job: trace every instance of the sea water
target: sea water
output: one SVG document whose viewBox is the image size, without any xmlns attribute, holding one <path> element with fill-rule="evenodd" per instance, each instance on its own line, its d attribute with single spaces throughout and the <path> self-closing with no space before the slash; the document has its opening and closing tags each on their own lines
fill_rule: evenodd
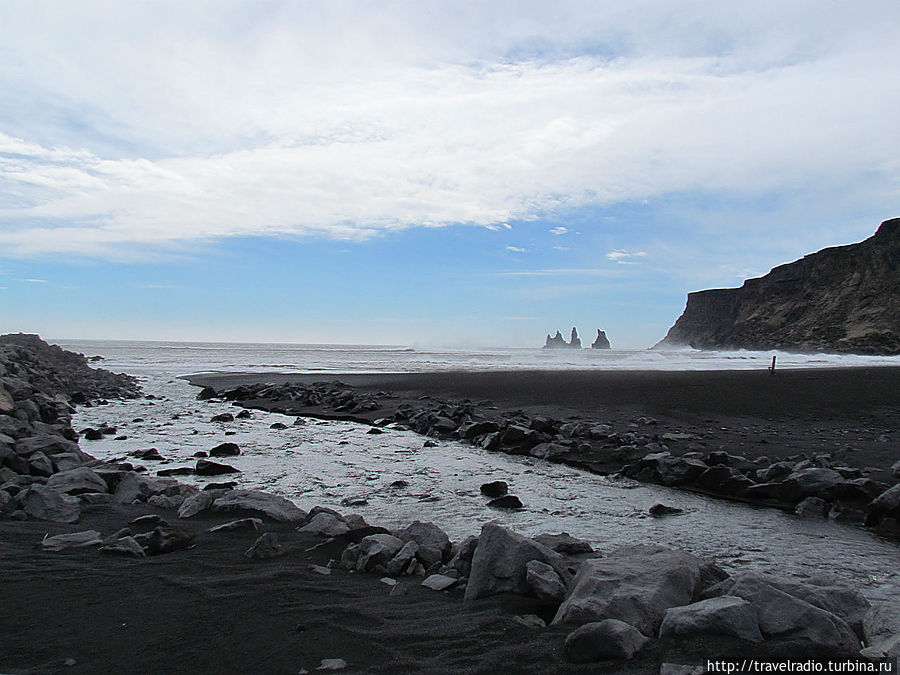
<svg viewBox="0 0 900 675">
<path fill-rule="evenodd" d="M 900 587 L 897 565 L 900 546 L 858 528 L 822 520 L 808 520 L 772 509 L 736 504 L 651 485 L 610 478 L 531 458 L 492 453 L 461 443 L 440 440 L 435 447 L 424 447 L 423 436 L 393 428 L 372 436 L 366 426 L 348 422 L 325 421 L 254 411 L 251 418 L 222 424 L 210 421 L 215 414 L 237 411 L 229 403 L 196 401 L 197 388 L 177 376 L 201 371 L 358 372 L 406 372 L 455 369 L 594 368 L 693 370 L 767 367 L 772 353 L 666 352 L 544 352 L 540 350 L 421 350 L 359 346 L 57 341 L 65 348 L 105 357 L 100 366 L 138 376 L 145 393 L 158 397 L 80 408 L 74 422 L 77 429 L 104 424 L 116 426 L 124 440 L 81 441 L 84 450 L 99 458 L 125 457 L 133 451 L 156 447 L 168 462 L 141 462 L 151 470 L 194 465 L 194 454 L 228 440 L 239 444 L 242 455 L 224 459 L 242 472 L 209 479 L 187 475 L 178 479 L 201 485 L 211 481 L 236 480 L 241 488 L 262 489 L 286 496 L 306 510 L 318 504 L 363 515 L 368 522 L 388 527 L 401 526 L 417 519 L 436 522 L 456 540 L 478 532 L 483 524 L 494 519 L 526 535 L 566 531 L 605 552 L 624 544 L 653 543 L 685 549 L 719 562 L 730 571 L 749 569 L 804 578 L 826 573 L 857 586 L 872 599 L 895 597 Z M 779 355 L 779 364 L 789 367 L 898 364 L 897 358 Z M 527 508 L 514 512 L 489 509 L 478 487 L 491 480 L 505 480 Z M 648 516 L 648 508 L 658 502 L 683 509 L 684 514 L 659 519 Z M 360 504 L 351 508 L 341 505 L 349 497 Z M 280 421 L 287 429 L 269 428 Z"/>
</svg>

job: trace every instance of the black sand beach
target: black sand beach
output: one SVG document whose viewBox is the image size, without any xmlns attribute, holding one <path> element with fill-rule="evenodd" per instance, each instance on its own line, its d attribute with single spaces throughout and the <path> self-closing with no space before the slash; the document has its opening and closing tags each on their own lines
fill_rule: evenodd
<svg viewBox="0 0 900 675">
<path fill-rule="evenodd" d="M 706 450 L 724 450 L 753 459 L 765 456 L 774 459 L 804 453 L 829 453 L 848 465 L 859 468 L 872 467 L 877 475 L 900 458 L 900 441 L 894 431 L 900 428 L 900 368 L 834 368 L 769 371 L 504 371 L 383 374 L 344 374 L 226 373 L 189 376 L 191 383 L 220 390 L 253 383 L 316 382 L 338 380 L 364 393 L 389 392 L 395 399 L 382 399 L 379 411 L 342 414 L 327 410 L 304 409 L 304 414 L 352 418 L 370 422 L 387 415 L 401 402 L 417 402 L 422 397 L 456 401 L 466 399 L 507 413 L 520 409 L 532 415 L 545 415 L 560 419 L 585 419 L 623 429 L 647 416 L 657 420 L 656 428 L 701 436 Z M 594 459 L 602 466 L 602 456 Z M 284 402 L 273 407 L 286 408 Z"/>
</svg>

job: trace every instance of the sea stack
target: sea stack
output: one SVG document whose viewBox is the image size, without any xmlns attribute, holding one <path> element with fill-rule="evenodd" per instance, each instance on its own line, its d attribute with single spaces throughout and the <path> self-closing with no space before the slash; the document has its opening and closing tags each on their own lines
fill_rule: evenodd
<svg viewBox="0 0 900 675">
<path fill-rule="evenodd" d="M 597 332 L 597 336 L 595 340 L 590 347 L 593 349 L 611 349 L 610 343 L 604 331 L 598 328 Z"/>
<path fill-rule="evenodd" d="M 740 288 L 715 289 L 689 293 L 685 310 L 656 348 L 688 346 L 698 349 L 737 349 L 893 355 L 900 354 L 900 218 L 884 221 L 873 236 L 859 243 L 828 248 L 775 268 L 763 277 L 746 280 Z"/>
<path fill-rule="evenodd" d="M 577 334 L 576 328 L 572 328 L 570 343 L 566 341 L 558 330 L 552 338 L 548 333 L 543 349 L 557 349 L 564 348 L 581 349 L 582 345 L 581 341 Z"/>
</svg>

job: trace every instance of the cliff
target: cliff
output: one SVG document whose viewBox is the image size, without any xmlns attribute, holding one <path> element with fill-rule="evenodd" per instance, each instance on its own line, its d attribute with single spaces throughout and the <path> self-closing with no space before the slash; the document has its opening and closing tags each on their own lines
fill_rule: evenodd
<svg viewBox="0 0 900 675">
<path fill-rule="evenodd" d="M 663 339 L 654 348 L 689 346 L 699 349 L 737 349 L 894 355 L 900 353 L 900 218 L 884 221 L 873 236 L 856 244 L 827 248 L 796 261 L 776 267 L 763 277 L 748 279 L 740 288 L 716 289 L 689 293 L 685 310 Z"/>
<path fill-rule="evenodd" d="M 581 349 L 582 345 L 581 341 L 577 334 L 577 330 L 574 326 L 572 329 L 570 341 L 567 343 L 558 330 L 552 338 L 548 333 L 543 349 L 557 349 L 562 348 Z"/>
</svg>

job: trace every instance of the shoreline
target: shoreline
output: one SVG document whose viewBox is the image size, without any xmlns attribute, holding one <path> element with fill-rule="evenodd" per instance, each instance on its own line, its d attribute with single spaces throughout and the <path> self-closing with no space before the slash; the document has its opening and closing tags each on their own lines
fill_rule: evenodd
<svg viewBox="0 0 900 675">
<path fill-rule="evenodd" d="M 454 438 L 509 454 L 525 454 L 604 475 L 617 474 L 718 498 L 793 511 L 808 497 L 820 498 L 813 511 L 845 522 L 872 525 L 884 536 L 900 537 L 896 521 L 871 510 L 870 502 L 898 481 L 892 467 L 900 458 L 895 430 L 900 428 L 900 367 L 867 368 L 799 369 L 771 373 L 764 371 L 446 371 L 426 373 L 364 374 L 217 373 L 186 376 L 191 385 L 207 387 L 238 405 L 324 419 L 340 419 L 378 426 L 392 422 L 426 435 Z M 510 425 L 519 431 L 515 441 L 506 442 Z M 490 425 L 470 433 L 468 425 L 481 422 Z"/>
</svg>

